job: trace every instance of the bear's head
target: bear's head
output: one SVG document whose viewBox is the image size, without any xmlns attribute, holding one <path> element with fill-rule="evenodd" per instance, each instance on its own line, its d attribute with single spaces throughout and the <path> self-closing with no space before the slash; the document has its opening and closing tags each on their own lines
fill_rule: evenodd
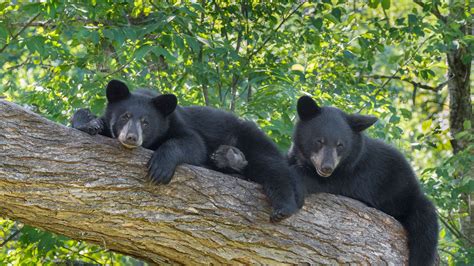
<svg viewBox="0 0 474 266">
<path fill-rule="evenodd" d="M 141 146 L 148 148 L 154 144 L 161 136 L 165 135 L 169 127 L 169 121 L 168 116 L 172 114 L 177 105 L 177 100 L 176 96 L 172 94 L 154 95 L 154 93 L 149 91 L 131 93 L 125 83 L 117 80 L 113 80 L 108 83 L 106 90 L 107 104 L 105 116 L 110 130 L 111 136 L 118 139 L 122 145 L 128 148 L 133 148 Z"/>
<path fill-rule="evenodd" d="M 354 114 L 347 114 L 337 108 L 331 107 L 319 107 L 311 97 L 307 96 L 303 96 L 298 100 L 297 109 L 299 120 L 296 126 L 293 138 L 297 154 L 299 160 L 308 163 L 313 166 L 318 174 L 323 177 L 329 177 L 343 161 L 354 159 L 355 155 L 359 153 L 356 149 L 360 149 L 361 135 L 363 131 L 372 125 L 377 121 L 377 117 Z"/>
</svg>

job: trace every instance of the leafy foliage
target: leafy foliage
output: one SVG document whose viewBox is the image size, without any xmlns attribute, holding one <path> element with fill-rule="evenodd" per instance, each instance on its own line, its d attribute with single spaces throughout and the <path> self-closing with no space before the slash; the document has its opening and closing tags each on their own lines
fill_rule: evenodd
<svg viewBox="0 0 474 266">
<path fill-rule="evenodd" d="M 296 99 L 302 94 L 310 94 L 322 104 L 334 105 L 348 111 L 377 115 L 381 121 L 368 133 L 396 145 L 411 159 L 426 192 L 436 203 L 443 224 L 439 249 L 443 261 L 453 264 L 473 264 L 474 250 L 468 248 L 468 240 L 459 233 L 459 217 L 463 215 L 462 193 L 473 193 L 474 185 L 467 168 L 473 164 L 472 145 L 454 156 L 451 150 L 446 102 L 447 92 L 444 88 L 446 70 L 445 53 L 454 46 L 473 52 L 474 39 L 461 30 L 470 19 L 469 8 L 461 3 L 459 20 L 447 22 L 436 18 L 436 11 L 445 14 L 452 8 L 447 1 L 397 1 L 396 5 L 391 0 L 350 1 L 280 1 L 269 3 L 262 1 L 164 1 L 121 0 L 65 1 L 49 0 L 44 2 L 17 1 L 0 3 L 0 92 L 10 100 L 24 104 L 48 118 L 66 124 L 73 111 L 80 107 L 89 107 L 98 114 L 105 106 L 104 85 L 112 78 L 125 80 L 132 88 L 145 87 L 177 94 L 182 105 L 207 105 L 230 110 L 241 116 L 255 121 L 276 141 L 283 151 L 289 147 L 294 120 Z M 20 229 L 18 235 L 0 248 L 0 261 L 15 263 L 39 263 L 73 260 L 112 264 L 111 260 L 124 262 L 124 258 L 95 246 L 86 245 L 41 231 L 7 220 L 1 220 L 3 240 Z M 466 53 L 466 63 L 472 60 L 472 53 Z M 473 138 L 467 132 L 458 138 Z"/>
</svg>

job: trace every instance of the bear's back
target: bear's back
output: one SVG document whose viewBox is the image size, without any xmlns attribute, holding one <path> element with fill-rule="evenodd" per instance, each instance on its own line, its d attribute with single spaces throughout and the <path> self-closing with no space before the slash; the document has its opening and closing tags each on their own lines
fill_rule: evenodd
<svg viewBox="0 0 474 266">
<path fill-rule="evenodd" d="M 142 96 L 153 98 L 161 94 L 155 91 L 154 91 L 147 89 L 138 89 L 134 91 L 133 94 L 137 95 Z"/>
<path fill-rule="evenodd" d="M 191 106 L 187 107 L 180 107 L 178 111 L 181 117 L 183 118 L 185 125 L 190 127 L 204 138 L 207 146 L 211 149 L 215 149 L 220 145 L 224 144 L 231 145 L 235 145 L 234 140 L 239 129 L 245 121 L 240 119 L 231 113 L 210 107 L 200 106 Z"/>
</svg>

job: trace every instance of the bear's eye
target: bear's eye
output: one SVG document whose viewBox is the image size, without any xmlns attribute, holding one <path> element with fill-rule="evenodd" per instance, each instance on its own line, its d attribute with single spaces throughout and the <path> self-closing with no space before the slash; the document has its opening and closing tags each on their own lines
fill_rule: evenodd
<svg viewBox="0 0 474 266">
<path fill-rule="evenodd" d="M 322 139 L 316 139 L 315 142 L 315 147 L 316 149 L 320 149 L 323 145 L 323 143 L 324 143 Z"/>
<path fill-rule="evenodd" d="M 131 114 L 129 113 L 125 113 L 122 117 L 122 119 L 126 121 L 130 119 L 131 118 Z"/>
<path fill-rule="evenodd" d="M 148 126 L 149 124 L 147 120 L 142 119 L 141 121 L 142 125 L 144 128 Z"/>
<path fill-rule="evenodd" d="M 337 149 L 339 149 L 339 150 L 343 148 L 344 147 L 343 143 L 338 143 L 337 145 Z"/>
</svg>

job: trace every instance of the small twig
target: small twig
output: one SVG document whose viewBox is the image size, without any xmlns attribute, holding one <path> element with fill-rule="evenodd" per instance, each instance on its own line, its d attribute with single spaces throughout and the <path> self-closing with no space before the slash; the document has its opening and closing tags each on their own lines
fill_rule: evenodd
<svg viewBox="0 0 474 266">
<path fill-rule="evenodd" d="M 469 243 L 474 244 L 474 241 L 470 239 L 459 230 L 457 229 L 455 225 L 453 225 L 448 221 L 451 219 L 444 217 L 438 210 L 437 212 L 441 222 L 447 227 L 449 231 L 458 238 L 467 240 Z"/>
<path fill-rule="evenodd" d="M 223 37 L 227 40 L 225 41 L 229 41 L 229 39 L 227 31 L 225 17 L 222 12 L 222 10 L 218 4 L 217 1 L 214 0 L 213 2 L 215 6 L 215 8 L 221 17 L 224 23 L 223 22 L 222 33 Z"/>
<path fill-rule="evenodd" d="M 450 216 L 448 220 L 448 222 L 461 237 L 462 238 L 463 238 L 468 241 L 471 245 L 474 245 L 474 240 L 471 239 L 467 236 L 459 229 L 456 226 L 453 221 L 453 219 L 451 215 Z"/>
<path fill-rule="evenodd" d="M 205 77 L 205 75 L 200 74 L 202 83 L 201 84 L 202 91 L 205 103 L 206 106 L 210 106 L 210 103 L 208 89 L 207 81 Z M 203 60 L 203 54 L 204 46 L 200 44 L 200 48 L 198 56 L 198 60 L 201 64 Z M 200 22 L 201 26 L 204 24 L 205 14 L 203 11 L 201 14 Z M 201 4 L 204 8 L 205 4 L 205 0 L 202 0 Z"/>
<path fill-rule="evenodd" d="M 225 103 L 223 98 L 222 89 L 222 80 L 219 77 L 218 81 L 218 93 L 220 102 L 224 105 Z M 216 70 L 217 76 L 220 77 L 220 72 L 218 64 L 216 64 Z"/>
<path fill-rule="evenodd" d="M 441 249 L 443 248 L 439 249 L 440 250 L 443 252 L 448 254 L 452 256 L 452 257 L 456 257 L 458 255 L 445 249 Z"/>
<path fill-rule="evenodd" d="M 79 252 L 63 246 L 62 248 L 63 248 L 69 251 L 75 253 L 73 254 L 78 254 L 80 256 L 90 260 L 100 265 L 102 265 L 104 264 L 91 257 L 84 254 L 82 254 Z"/>
<path fill-rule="evenodd" d="M 248 88 L 247 95 L 247 102 L 250 102 L 251 101 L 252 93 L 252 87 L 250 82 L 250 78 L 247 79 L 247 85 L 248 83 L 247 88 L 248 86 L 247 90 Z"/>
<path fill-rule="evenodd" d="M 113 257 L 112 253 L 113 252 L 109 250 L 108 255 L 109 255 L 110 265 L 114 265 Z"/>
<path fill-rule="evenodd" d="M 244 15 L 245 15 L 246 24 L 245 28 L 246 32 L 246 36 L 249 36 L 249 17 L 248 17 L 250 5 L 248 0 L 245 3 L 246 6 Z M 252 89 L 250 82 L 250 73 L 249 71 L 247 78 L 248 87 L 247 96 L 247 103 L 250 102 L 251 99 Z M 246 54 L 249 54 L 250 50 L 249 45 L 246 45 Z M 248 41 L 245 42 L 248 43 Z"/>
<path fill-rule="evenodd" d="M 416 104 L 416 98 L 418 86 L 414 84 L 413 87 L 413 91 L 412 98 L 413 106 L 417 105 Z"/>
<path fill-rule="evenodd" d="M 388 26 L 391 27 L 389 18 L 387 14 L 385 9 L 382 7 L 382 10 Z"/>
<path fill-rule="evenodd" d="M 134 50 L 130 59 L 124 64 L 119 67 L 119 68 L 112 72 L 108 74 L 104 77 L 105 79 L 121 71 L 125 68 L 136 59 L 133 56 L 136 50 Z"/>
<path fill-rule="evenodd" d="M 0 244 L 0 247 L 2 247 L 8 243 L 10 241 L 22 231 L 20 230 L 18 230 L 13 233 Z"/>
<path fill-rule="evenodd" d="M 240 78 L 240 75 L 236 74 L 233 74 L 232 81 L 230 89 L 231 89 L 231 97 L 230 110 L 233 111 L 235 110 L 235 104 L 237 93 L 237 84 Z M 238 36 L 236 46 L 236 52 L 238 55 L 241 46 L 242 36 L 242 30 L 241 28 L 238 32 Z"/>
<path fill-rule="evenodd" d="M 23 66 L 28 63 L 30 58 L 27 58 L 21 63 L 13 66 L 7 67 L 7 71 L 8 69 L 9 71 L 14 69 L 19 68 Z"/>
</svg>

